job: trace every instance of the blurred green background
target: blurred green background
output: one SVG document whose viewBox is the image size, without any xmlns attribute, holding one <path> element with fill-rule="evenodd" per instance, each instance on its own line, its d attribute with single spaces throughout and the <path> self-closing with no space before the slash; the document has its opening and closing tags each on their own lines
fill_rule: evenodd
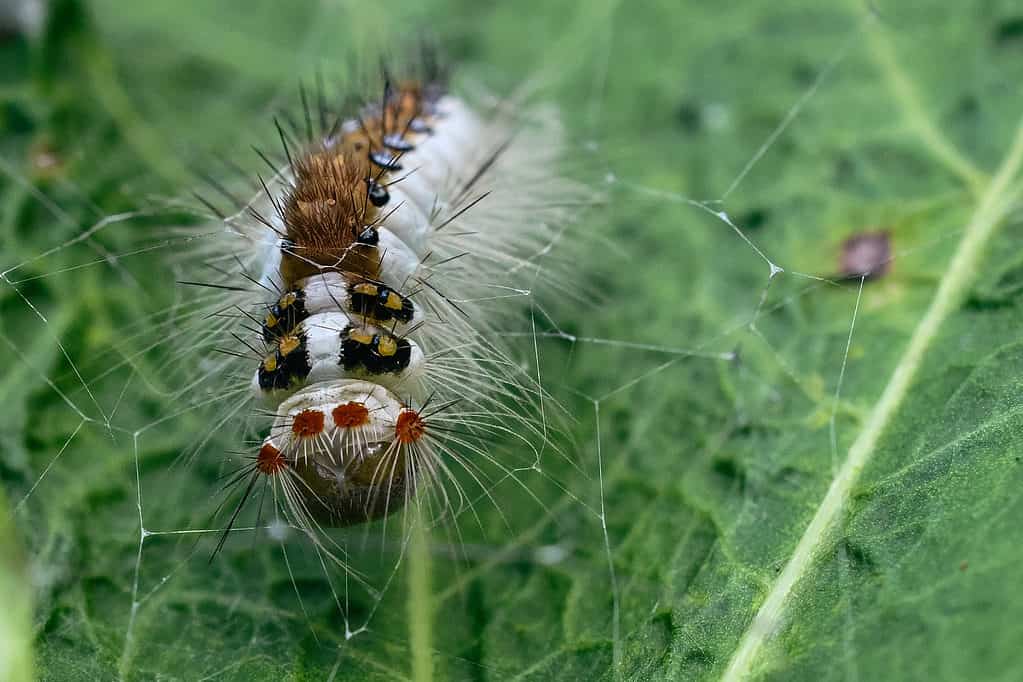
<svg viewBox="0 0 1023 682">
<path fill-rule="evenodd" d="M 1004 157 L 1023 109 L 1023 13 L 1015 2 L 730 2 L 434 1 L 415 3 L 61 0 L 33 36 L 7 30 L 0 39 L 0 345 L 0 470 L 10 522 L 0 522 L 0 584 L 5 585 L 0 631 L 9 679 L 427 679 L 717 679 L 812 518 L 846 451 L 864 427 Z M 322 71 L 340 90 L 424 30 L 435 35 L 456 67 L 455 89 L 478 83 L 500 94 L 528 81 L 562 109 L 571 147 L 565 170 L 603 187 L 609 203 L 587 215 L 563 246 L 563 267 L 588 304 L 537 291 L 539 331 L 577 337 L 540 340 L 544 383 L 572 415 L 571 463 L 549 457 L 542 476 L 527 478 L 540 504 L 511 485 L 498 488 L 502 512 L 480 501 L 480 524 L 461 523 L 462 538 L 431 537 L 428 636 L 415 635 L 404 571 L 392 582 L 367 632 L 349 641 L 321 568 L 296 546 L 291 575 L 273 542 L 235 541 L 209 566 L 210 538 L 160 534 L 146 538 L 132 607 L 139 539 L 136 461 L 147 530 L 195 529 L 215 502 L 221 453 L 238 443 L 206 442 L 194 467 L 175 464 L 211 427 L 168 397 L 158 368 L 168 352 L 187 352 L 187 336 L 146 353 L 137 333 L 180 298 L 166 226 L 188 219 L 174 203 L 196 185 L 196 168 L 211 176 L 259 166 L 251 144 L 273 144 L 272 113 L 296 105 L 299 83 Z M 1020 556 L 1019 294 L 1023 281 L 1015 172 L 996 197 L 1000 230 L 930 346 L 908 397 L 901 401 L 848 503 L 749 671 L 755 679 L 1017 679 L 1023 594 L 1013 588 Z M 888 230 L 894 255 L 889 274 L 864 284 L 837 281 L 842 240 L 866 230 Z M 144 210 L 52 252 L 110 216 Z M 365 598 L 350 605 L 356 622 L 374 606 Z M 756 249 L 712 212 L 724 210 Z M 616 592 L 601 530 L 604 508 Z M 384 548 L 378 571 L 394 563 L 396 550 Z"/>
</svg>

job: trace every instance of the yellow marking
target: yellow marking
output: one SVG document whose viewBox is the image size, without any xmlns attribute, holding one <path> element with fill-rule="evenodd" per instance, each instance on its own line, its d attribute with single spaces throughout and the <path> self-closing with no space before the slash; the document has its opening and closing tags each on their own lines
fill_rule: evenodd
<svg viewBox="0 0 1023 682">
<path fill-rule="evenodd" d="M 383 335 L 379 338 L 377 350 L 380 356 L 387 357 L 393 356 L 397 352 L 398 346 L 397 340 L 393 336 L 387 335 Z"/>
<path fill-rule="evenodd" d="M 365 345 L 372 343 L 372 334 L 364 328 L 351 328 L 348 334 L 349 339 L 356 342 Z"/>
<path fill-rule="evenodd" d="M 265 319 L 265 327 L 275 327 L 278 323 L 278 319 L 272 314 L 268 313 Z"/>
<path fill-rule="evenodd" d="M 279 351 L 282 356 L 286 356 L 298 348 L 301 342 L 298 336 L 293 335 L 289 335 L 282 338 L 279 343 L 278 348 Z"/>
<path fill-rule="evenodd" d="M 353 293 L 373 296 L 377 295 L 379 290 L 376 285 L 369 283 L 357 283 L 353 289 Z"/>
<path fill-rule="evenodd" d="M 403 306 L 403 302 L 400 296 L 393 292 L 389 292 L 385 303 L 383 307 L 393 310 L 401 310 Z"/>
<path fill-rule="evenodd" d="M 286 308 L 295 303 L 297 296 L 295 292 L 289 292 L 280 298 L 278 302 L 278 306 L 283 309 Z"/>
<path fill-rule="evenodd" d="M 277 368 L 277 359 L 275 354 L 272 354 L 265 357 L 263 363 L 263 369 L 268 372 L 274 372 Z"/>
</svg>

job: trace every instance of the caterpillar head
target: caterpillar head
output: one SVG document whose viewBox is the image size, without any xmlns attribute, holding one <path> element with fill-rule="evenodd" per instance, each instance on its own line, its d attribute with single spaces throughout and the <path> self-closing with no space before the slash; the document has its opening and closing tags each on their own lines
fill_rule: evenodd
<svg viewBox="0 0 1023 682">
<path fill-rule="evenodd" d="M 343 527 L 381 518 L 403 507 L 415 490 L 415 452 L 426 431 L 426 424 L 417 412 L 406 407 L 381 385 L 355 380 L 338 380 L 305 389 L 291 396 L 280 405 L 271 433 L 264 441 L 257 459 L 257 466 L 261 472 L 271 476 L 283 474 L 282 482 L 287 504 L 296 516 L 309 517 L 324 526 Z"/>
</svg>

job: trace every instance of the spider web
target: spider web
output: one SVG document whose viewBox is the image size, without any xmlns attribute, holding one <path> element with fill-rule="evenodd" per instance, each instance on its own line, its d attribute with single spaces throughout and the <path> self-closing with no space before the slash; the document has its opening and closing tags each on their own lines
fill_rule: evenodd
<svg viewBox="0 0 1023 682">
<path fill-rule="evenodd" d="M 419 677 L 432 663 L 468 677 L 540 674 L 578 653 L 581 668 L 638 675 L 633 659 L 641 621 L 662 607 L 663 588 L 629 560 L 637 545 L 658 533 L 680 533 L 665 522 L 672 494 L 653 500 L 655 511 L 633 520 L 644 477 L 695 475 L 693 461 L 666 464 L 690 429 L 703 427 L 698 447 L 713 465 L 714 486 L 738 486 L 738 506 L 749 496 L 722 450 L 734 433 L 778 414 L 779 402 L 798 401 L 825 423 L 832 476 L 838 479 L 861 406 L 845 399 L 861 315 L 872 283 L 865 274 L 838 273 L 837 247 L 807 223 L 777 239 L 767 235 L 756 205 L 792 188 L 774 189 L 764 169 L 813 161 L 811 149 L 786 147 L 806 113 L 871 39 L 892 84 L 893 98 L 931 155 L 968 187 L 980 174 L 936 129 L 891 53 L 872 10 L 851 13 L 836 32 L 842 38 L 818 45 L 797 96 L 787 96 L 755 147 L 699 161 L 708 165 L 707 199 L 676 187 L 677 159 L 655 159 L 661 138 L 641 145 L 617 131 L 619 113 L 604 110 L 612 93 L 639 92 L 649 83 L 612 81 L 621 46 L 636 43 L 612 2 L 598 11 L 580 10 L 566 38 L 550 47 L 546 56 L 584 53 L 564 69 L 574 79 L 568 116 L 582 134 L 571 166 L 608 168 L 603 180 L 608 199 L 606 223 L 585 239 L 567 237 L 524 259 L 538 276 L 560 269 L 558 250 L 580 250 L 582 303 L 546 300 L 542 292 L 507 292 L 530 300 L 523 328 L 505 333 L 535 365 L 538 381 L 573 411 L 577 441 L 572 462 L 549 456 L 513 473 L 528 484 L 528 494 L 501 485 L 487 492 L 501 499 L 499 508 L 479 499 L 480 526 L 459 540 L 413 538 L 412 544 L 370 545 L 387 590 L 351 610 L 337 576 L 293 542 L 260 542 L 255 551 L 233 536 L 229 553 L 207 567 L 205 539 L 224 530 L 204 525 L 191 503 L 214 492 L 195 487 L 219 475 L 217 457 L 200 458 L 192 468 L 174 463 L 182 448 L 217 451 L 202 409 L 174 403 L 144 354 L 121 354 L 113 371 L 102 368 L 108 357 L 80 357 L 76 351 L 119 343 L 154 319 L 151 314 L 116 321 L 116 298 L 128 297 L 133 314 L 167 282 L 147 280 L 146 259 L 166 257 L 182 244 L 177 238 L 139 243 L 117 235 L 161 223 L 166 209 L 111 212 L 88 204 L 88 191 L 70 180 L 42 184 L 10 158 L 0 160 L 7 182 L 56 225 L 54 246 L 2 270 L 7 307 L 0 337 L 20 367 L 10 380 L 38 386 L 22 422 L 41 458 L 17 446 L 4 459 L 18 521 L 25 527 L 43 613 L 64 589 L 78 594 L 57 633 L 47 627 L 40 636 L 74 639 L 101 652 L 99 665 L 124 677 L 199 671 L 210 679 L 284 667 L 274 656 L 285 641 L 303 654 L 286 662 L 339 679 L 366 674 L 391 678 Z M 447 609 L 476 611 L 501 599 L 479 593 L 508 579 L 512 588 L 495 593 L 509 600 L 485 625 L 524 645 L 534 641 L 522 622 L 548 622 L 548 585 L 533 575 L 575 579 L 567 636 L 534 653 L 537 662 L 526 670 L 488 662 L 517 659 L 503 651 L 482 653 L 474 615 L 448 632 L 416 633 L 414 623 L 425 619 L 439 626 Z M 699 105 L 685 104 L 678 116 L 701 137 L 728 136 L 743 113 L 711 96 L 725 92 L 720 83 L 698 84 Z M 818 330 L 832 340 L 805 358 L 785 313 L 820 299 L 828 322 Z M 65 518 L 62 511 L 86 504 L 111 510 L 102 514 L 102 545 L 86 553 L 73 542 L 90 521 Z M 53 300 L 49 281 L 101 288 L 86 315 L 68 313 Z M 963 234 L 956 228 L 898 247 L 885 265 L 945 249 Z M 204 653 L 201 642 L 180 634 L 174 653 L 160 653 L 164 617 L 220 638 Z M 122 116 L 118 121 L 145 159 L 157 129 Z M 672 247 L 707 253 L 702 271 L 671 272 Z M 316 54 L 333 13 L 323 8 L 299 51 Z M 285 528 L 234 527 L 231 535 L 277 538 Z M 411 564 L 433 572 L 431 594 L 418 593 Z M 715 382 L 717 395 L 714 409 L 702 407 L 699 392 Z M 95 215 L 86 230 L 67 205 Z M 160 160 L 152 165 L 174 177 L 176 163 Z M 798 250 L 785 240 L 797 237 L 815 248 Z M 705 524 L 696 521 L 680 534 L 701 534 Z M 715 34 L 718 46 L 746 39 Z M 744 305 L 711 306 L 717 295 Z M 568 75 L 544 85 L 556 94 Z M 653 293 L 659 282 L 672 288 L 669 297 Z M 580 654 L 583 641 L 606 643 Z M 99 608 L 122 614 L 96 619 Z M 101 457 L 103 467 L 81 463 Z M 670 388 L 688 386 L 689 397 Z"/>
</svg>

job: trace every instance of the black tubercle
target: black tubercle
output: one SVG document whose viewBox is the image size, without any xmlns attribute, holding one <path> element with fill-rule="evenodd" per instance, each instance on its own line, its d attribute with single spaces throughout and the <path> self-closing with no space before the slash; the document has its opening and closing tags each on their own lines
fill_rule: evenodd
<svg viewBox="0 0 1023 682">
<path fill-rule="evenodd" d="M 368 189 L 368 197 L 371 204 L 376 207 L 381 207 L 387 204 L 390 199 L 390 195 L 385 185 L 371 178 L 367 178 L 366 181 Z"/>
<path fill-rule="evenodd" d="M 399 152 L 407 152 L 411 151 L 416 147 L 413 143 L 405 139 L 399 134 L 392 134 L 384 136 L 383 141 L 384 146 L 391 150 Z"/>
<path fill-rule="evenodd" d="M 408 130 L 411 132 L 421 134 L 432 134 L 433 132 L 432 128 L 422 119 L 418 118 L 413 118 L 408 125 Z"/>
<path fill-rule="evenodd" d="M 386 150 L 375 150 L 370 152 L 369 157 L 372 162 L 379 167 L 388 171 L 401 171 L 402 166 L 398 161 L 397 156 Z"/>
<path fill-rule="evenodd" d="M 377 228 L 370 226 L 365 227 L 356 240 L 357 243 L 369 246 L 376 246 L 379 242 L 379 234 Z"/>
</svg>

